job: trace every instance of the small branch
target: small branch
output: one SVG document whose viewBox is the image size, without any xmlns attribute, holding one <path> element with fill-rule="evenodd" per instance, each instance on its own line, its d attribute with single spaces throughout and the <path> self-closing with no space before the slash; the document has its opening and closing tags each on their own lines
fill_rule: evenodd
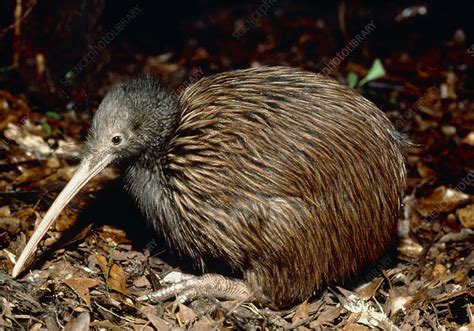
<svg viewBox="0 0 474 331">
<path fill-rule="evenodd" d="M 17 69 L 19 64 L 20 52 L 20 45 L 21 29 L 22 7 L 22 0 L 16 0 L 16 4 L 14 12 L 14 33 L 13 52 L 12 59 L 13 57 L 12 65 L 13 69 Z"/>
<path fill-rule="evenodd" d="M 25 10 L 22 16 L 20 11 L 20 15 L 17 20 L 16 14 L 17 8 L 15 8 L 15 18 L 14 23 L 6 27 L 0 31 L 0 38 L 7 34 L 10 30 L 15 29 L 17 25 L 19 25 L 22 21 L 28 17 L 34 7 L 37 3 L 37 0 L 33 0 L 30 5 L 26 11 Z M 18 2 L 20 2 L 20 7 L 21 5 L 21 1 L 17 0 L 17 5 L 15 6 L 18 6 Z"/>
</svg>

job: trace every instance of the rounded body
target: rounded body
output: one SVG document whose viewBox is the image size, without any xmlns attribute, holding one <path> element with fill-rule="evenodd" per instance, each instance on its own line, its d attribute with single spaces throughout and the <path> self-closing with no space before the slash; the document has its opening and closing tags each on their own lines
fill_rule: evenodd
<svg viewBox="0 0 474 331">
<path fill-rule="evenodd" d="M 404 142 L 384 114 L 373 104 L 357 93 L 327 77 L 296 69 L 280 67 L 262 67 L 223 73 L 204 78 L 188 88 L 180 97 L 178 107 L 179 119 L 164 152 L 148 150 L 127 171 L 127 187 L 156 229 L 164 233 L 171 246 L 201 262 L 206 257 L 220 258 L 223 262 L 243 271 L 251 285 L 260 288 L 265 296 L 279 306 L 304 299 L 324 284 L 340 281 L 352 276 L 366 266 L 374 262 L 385 252 L 395 235 L 397 217 L 404 191 L 406 173 L 402 151 Z"/>
</svg>

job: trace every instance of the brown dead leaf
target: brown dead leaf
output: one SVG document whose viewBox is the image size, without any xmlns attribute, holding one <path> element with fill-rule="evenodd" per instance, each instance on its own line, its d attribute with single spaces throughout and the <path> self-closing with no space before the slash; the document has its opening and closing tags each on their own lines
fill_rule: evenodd
<svg viewBox="0 0 474 331">
<path fill-rule="evenodd" d="M 370 329 L 369 327 L 354 323 L 347 323 L 343 329 L 342 327 L 342 330 L 359 331 L 371 330 Z"/>
<path fill-rule="evenodd" d="M 3 206 L 1 207 L 0 208 L 0 217 L 10 217 L 11 215 L 10 207 L 8 206 Z"/>
<path fill-rule="evenodd" d="M 113 264 L 110 270 L 109 277 L 109 286 L 110 288 L 119 292 L 123 294 L 127 295 L 128 293 L 126 286 L 126 282 L 125 273 L 121 266 L 117 265 L 118 264 Z"/>
<path fill-rule="evenodd" d="M 133 281 L 133 285 L 139 288 L 142 287 L 146 287 L 151 286 L 151 285 L 149 281 L 146 276 L 141 276 Z"/>
<path fill-rule="evenodd" d="M 389 311 L 391 316 L 394 316 L 401 310 L 405 312 L 414 300 L 414 298 L 410 295 L 408 290 L 404 287 L 400 286 L 401 287 L 394 287 L 389 290 L 389 296 L 386 304 L 387 308 L 386 310 Z"/>
<path fill-rule="evenodd" d="M 133 330 L 136 331 L 155 331 L 156 329 L 148 325 L 141 325 L 137 324 L 133 326 Z M 158 330 L 160 330 L 159 328 Z M 166 330 L 165 328 L 164 330 Z"/>
<path fill-rule="evenodd" d="M 474 146 L 474 132 L 470 132 L 462 141 L 462 142 L 471 146 Z"/>
<path fill-rule="evenodd" d="M 457 215 L 461 223 L 465 228 L 469 228 L 470 229 L 474 228 L 474 203 L 463 208 L 457 210 Z"/>
<path fill-rule="evenodd" d="M 401 240 L 398 246 L 398 250 L 401 255 L 402 255 L 400 258 L 406 257 L 404 258 L 408 260 L 417 258 L 421 252 L 422 252 L 423 248 L 421 245 L 410 238 L 405 238 Z"/>
<path fill-rule="evenodd" d="M 150 306 L 146 305 L 148 306 L 141 306 L 140 310 L 147 318 L 153 325 L 157 330 L 171 330 L 171 325 L 167 322 L 161 318 L 156 315 L 156 311 L 154 307 Z"/>
<path fill-rule="evenodd" d="M 11 233 L 17 233 L 20 227 L 20 219 L 19 219 L 15 217 L 0 217 L 0 229 L 2 232 L 5 231 Z"/>
<path fill-rule="evenodd" d="M 220 309 L 217 309 L 215 313 L 215 315 L 214 319 L 217 320 L 223 319 L 225 316 L 226 315 L 224 310 Z"/>
<path fill-rule="evenodd" d="M 376 277 L 378 278 L 373 279 L 370 283 L 364 284 L 360 286 L 356 289 L 356 293 L 362 298 L 365 300 L 368 300 L 374 296 L 378 288 L 380 287 L 384 280 L 384 278 L 380 277 Z"/>
<path fill-rule="evenodd" d="M 96 254 L 96 258 L 98 263 L 101 270 L 104 274 L 104 276 L 107 272 L 107 260 L 104 256 Z"/>
<path fill-rule="evenodd" d="M 469 197 L 468 195 L 457 190 L 451 189 L 444 186 L 440 186 L 433 191 L 429 196 L 417 199 L 417 209 L 420 214 L 425 217 L 430 216 L 436 215 L 441 212 L 448 212 L 452 210 L 457 206 L 466 201 Z"/>
<path fill-rule="evenodd" d="M 456 272 L 453 277 L 453 281 L 458 284 L 461 284 L 468 281 L 467 273 L 465 271 L 461 270 L 460 270 Z"/>
<path fill-rule="evenodd" d="M 100 228 L 99 236 L 105 241 L 108 242 L 112 241 L 113 243 L 118 244 L 126 243 L 130 243 L 130 240 L 127 239 L 125 231 L 111 227 L 106 225 Z"/>
<path fill-rule="evenodd" d="M 55 222 L 55 230 L 59 232 L 63 232 L 68 230 L 72 228 L 77 222 L 77 213 L 71 213 L 71 215 L 70 216 L 68 212 L 62 212 L 58 217 Z"/>
<path fill-rule="evenodd" d="M 323 326 L 325 324 L 333 322 L 334 320 L 340 316 L 342 310 L 342 306 L 329 306 L 329 307 L 322 311 L 319 315 L 317 319 L 310 323 L 310 328 L 315 328 L 319 326 Z"/>
<path fill-rule="evenodd" d="M 64 280 L 64 283 L 70 287 L 78 296 L 85 301 L 87 305 L 90 305 L 90 297 L 89 288 L 90 288 L 94 287 L 100 283 L 98 281 L 94 279 L 81 277 L 76 277 L 78 278 L 71 278 Z"/>
<path fill-rule="evenodd" d="M 213 329 L 213 322 L 208 316 L 204 316 L 201 318 L 195 323 L 194 324 L 191 329 L 193 331 L 204 331 Z"/>
<path fill-rule="evenodd" d="M 126 286 L 126 280 L 125 273 L 122 268 L 122 267 L 114 263 L 110 266 L 110 270 L 108 267 L 107 261 L 105 257 L 101 255 L 96 255 L 97 260 L 100 267 L 104 275 L 107 284 L 109 288 L 121 293 L 127 296 L 128 292 Z"/>
<path fill-rule="evenodd" d="M 421 162 L 417 162 L 417 170 L 421 177 L 421 178 L 425 179 L 428 178 L 432 178 L 436 177 L 436 172 L 432 169 L 428 167 Z"/>
<path fill-rule="evenodd" d="M 40 218 L 37 212 L 35 207 L 28 206 L 21 209 L 15 213 L 15 217 L 16 217 L 22 220 L 25 220 L 30 217 L 35 215 L 36 213 L 36 218 Z"/>
<path fill-rule="evenodd" d="M 121 328 L 115 324 L 108 320 L 104 320 L 100 321 L 96 320 L 92 322 L 91 323 L 91 327 L 97 327 L 95 328 L 90 328 L 93 330 L 98 330 L 117 331 L 121 331 L 124 329 L 122 328 Z M 139 323 L 138 321 L 137 324 Z"/>
<path fill-rule="evenodd" d="M 91 223 L 83 228 L 76 234 L 71 238 L 64 242 L 63 246 L 68 246 L 74 243 L 82 241 L 83 239 L 87 237 L 87 236 L 90 232 L 93 226 L 93 224 Z"/>
<path fill-rule="evenodd" d="M 292 318 L 292 322 L 295 323 L 296 321 L 303 320 L 309 317 L 307 304 L 307 300 L 304 301 L 304 302 L 299 305 L 295 313 Z"/>
<path fill-rule="evenodd" d="M 90 326 L 90 317 L 89 312 L 83 312 L 85 313 L 81 313 L 78 317 L 71 319 L 68 323 L 64 328 L 65 331 L 88 331 Z"/>
<path fill-rule="evenodd" d="M 29 330 L 30 331 L 40 331 L 41 329 L 42 324 L 40 323 L 37 323 L 33 324 Z"/>
<path fill-rule="evenodd" d="M 193 322 L 196 318 L 197 316 L 191 309 L 184 305 L 180 303 L 178 304 L 179 308 L 179 312 L 177 313 L 177 317 L 180 322 L 181 325 L 188 325 Z"/>
<path fill-rule="evenodd" d="M 432 279 L 437 280 L 439 280 L 445 278 L 447 270 L 445 266 L 441 264 L 436 264 L 433 269 L 431 273 L 431 275 Z"/>
</svg>

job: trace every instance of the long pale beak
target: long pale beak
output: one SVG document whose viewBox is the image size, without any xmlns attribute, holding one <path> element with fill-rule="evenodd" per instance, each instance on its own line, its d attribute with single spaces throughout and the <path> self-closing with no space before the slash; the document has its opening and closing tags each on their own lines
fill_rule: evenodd
<svg viewBox="0 0 474 331">
<path fill-rule="evenodd" d="M 64 188 L 53 203 L 36 229 L 22 252 L 13 269 L 12 274 L 14 278 L 20 273 L 26 261 L 36 250 L 38 244 L 63 209 L 77 193 L 82 188 L 89 182 L 89 180 L 103 170 L 106 166 L 110 164 L 113 158 L 111 155 L 91 164 L 90 158 L 86 158 L 82 161 L 73 177 Z"/>
</svg>

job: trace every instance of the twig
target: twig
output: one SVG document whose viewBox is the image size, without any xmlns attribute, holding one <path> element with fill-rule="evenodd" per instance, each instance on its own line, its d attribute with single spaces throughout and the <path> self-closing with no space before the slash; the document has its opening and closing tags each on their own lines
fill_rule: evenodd
<svg viewBox="0 0 474 331">
<path fill-rule="evenodd" d="M 12 29 L 16 28 L 16 25 L 19 25 L 31 12 L 34 7 L 37 3 L 37 0 L 33 0 L 31 4 L 23 14 L 22 16 L 18 18 L 18 21 L 15 17 L 15 22 L 10 25 L 6 27 L 0 31 L 0 38 L 1 38 Z"/>
<path fill-rule="evenodd" d="M 434 322 L 432 318 L 429 313 L 425 309 L 421 309 L 421 310 L 425 316 L 426 319 L 431 326 L 433 330 L 437 330 L 436 324 Z"/>
<path fill-rule="evenodd" d="M 96 302 L 93 303 L 98 306 L 101 309 L 105 311 L 122 320 L 124 320 L 130 323 L 134 323 L 134 319 L 130 317 L 126 316 L 127 317 L 121 316 L 106 308 L 102 306 Z"/>
<path fill-rule="evenodd" d="M 424 267 L 424 263 L 427 257 L 430 250 L 435 243 L 440 240 L 442 236 L 444 232 L 443 233 L 443 228 L 445 221 L 444 219 L 439 222 L 440 226 L 438 233 L 431 239 L 427 246 L 424 247 L 417 260 L 418 267 L 417 269 L 416 278 L 419 278 L 422 272 L 421 266 L 423 265 Z"/>
<path fill-rule="evenodd" d="M 471 305 L 468 303 L 466 308 L 470 323 L 470 324 L 474 323 L 474 319 L 471 308 Z"/>
<path fill-rule="evenodd" d="M 12 316 L 16 319 L 23 320 L 34 320 L 34 321 L 42 323 L 43 322 L 39 319 L 31 315 L 21 314 L 17 314 Z"/>
<path fill-rule="evenodd" d="M 470 291 L 466 289 L 467 290 L 463 290 L 459 291 L 444 295 L 442 297 L 432 301 L 434 304 L 438 304 L 440 303 L 454 298 L 465 294 L 472 295 L 474 294 L 474 290 L 472 291 Z"/>
<path fill-rule="evenodd" d="M 57 310 L 58 309 L 53 310 L 55 311 L 55 319 L 57 323 L 61 330 L 62 329 L 64 328 L 64 327 L 61 322 L 60 323 L 59 316 Z"/>
<path fill-rule="evenodd" d="M 440 330 L 440 325 L 441 327 L 438 315 L 438 312 L 436 306 L 432 303 L 431 302 L 431 306 L 434 312 L 434 313 L 436 320 L 437 325 Z"/>
<path fill-rule="evenodd" d="M 342 0 L 339 5 L 338 9 L 338 13 L 339 27 L 342 35 L 346 43 L 349 42 L 349 38 L 346 29 L 345 19 L 346 9 L 346 5 L 344 0 Z"/>
<path fill-rule="evenodd" d="M 14 31 L 13 53 L 12 56 L 12 68 L 14 69 L 18 68 L 20 56 L 20 44 L 21 30 L 21 26 L 20 21 L 21 23 L 22 9 L 23 11 L 22 4 L 22 0 L 16 0 L 16 4 L 14 12 L 14 24 L 15 22 Z"/>
<path fill-rule="evenodd" d="M 145 330 L 145 329 L 151 322 L 149 320 L 145 323 L 147 324 L 144 324 L 142 328 L 140 329 L 141 331 Z"/>
</svg>

